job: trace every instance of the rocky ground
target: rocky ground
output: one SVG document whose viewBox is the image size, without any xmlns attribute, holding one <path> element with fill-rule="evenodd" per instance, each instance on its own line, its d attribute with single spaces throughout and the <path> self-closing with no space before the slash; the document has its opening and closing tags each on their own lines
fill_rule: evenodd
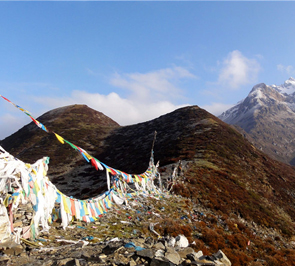
<svg viewBox="0 0 295 266">
<path fill-rule="evenodd" d="M 241 219 L 231 218 L 224 219 L 220 216 L 214 216 L 210 210 L 191 202 L 189 199 L 171 194 L 159 197 L 149 195 L 136 197 L 126 205 L 118 206 L 114 205 L 110 210 L 95 222 L 87 224 L 83 222 L 73 221 L 65 231 L 61 226 L 59 221 L 52 223 L 49 232 L 41 232 L 35 240 L 22 240 L 20 245 L 10 243 L 0 244 L 0 265 L 16 266 L 21 265 L 72 266 L 97 265 L 219 265 L 224 266 L 233 265 L 247 265 L 256 266 L 269 265 L 271 251 L 266 250 L 264 254 L 260 254 L 258 248 L 261 243 L 268 243 L 271 238 L 278 238 L 277 232 L 261 228 L 254 224 L 250 225 Z M 294 248 L 282 239 L 276 249 Z M 217 236 L 222 232 L 228 236 L 224 243 Z M 267 255 L 268 260 L 262 259 Z M 248 243 L 251 236 L 251 245 Z M 236 254 L 240 254 L 238 259 Z"/>
<path fill-rule="evenodd" d="M 129 202 L 129 206 L 115 206 L 97 221 L 89 224 L 82 222 L 74 221 L 65 231 L 57 220 L 52 224 L 49 232 L 43 232 L 34 240 L 24 240 L 18 245 L 11 243 L 2 244 L 1 249 L 0 265 L 16 266 L 21 265 L 68 265 L 147 265 L 232 265 L 222 251 L 207 256 L 200 250 L 196 249 L 188 236 L 191 235 L 190 226 L 192 219 L 198 219 L 199 214 L 192 217 L 193 211 L 191 201 L 181 197 L 171 195 L 166 197 L 141 196 Z M 167 221 L 173 217 L 179 224 L 181 231 L 168 234 Z"/>
</svg>

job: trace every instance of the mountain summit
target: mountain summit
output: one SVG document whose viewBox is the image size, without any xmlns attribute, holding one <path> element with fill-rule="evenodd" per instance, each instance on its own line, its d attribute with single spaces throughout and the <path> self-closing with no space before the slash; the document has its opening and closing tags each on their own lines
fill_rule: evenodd
<svg viewBox="0 0 295 266">
<path fill-rule="evenodd" d="M 39 128 L 38 128 L 33 121 L 2 141 L 0 145 L 11 153 L 16 157 L 28 163 L 32 163 L 44 156 L 50 157 L 49 175 L 57 187 L 65 192 L 75 196 L 87 193 L 90 187 L 94 193 L 99 194 L 101 186 L 99 176 L 92 166 L 88 171 L 84 169 L 86 166 L 83 158 L 68 145 L 62 145 L 56 138 L 54 134 L 49 134 Z M 75 104 L 54 109 L 49 111 L 37 118 L 38 121 L 42 123 L 49 129 L 59 134 L 65 139 L 83 148 L 95 156 L 101 151 L 102 141 L 116 128 L 120 128 L 119 124 L 102 113 L 88 107 L 87 105 Z M 92 180 L 95 175 L 96 181 Z M 105 180 L 103 176 L 103 184 Z M 78 166 L 79 169 L 74 169 Z"/>
<path fill-rule="evenodd" d="M 292 141 L 295 139 L 295 79 L 291 77 L 281 85 L 268 85 L 261 83 L 254 86 L 247 97 L 236 105 L 220 115 L 219 118 L 225 122 L 239 127 L 248 133 L 256 146 L 263 150 L 266 153 L 274 158 L 287 163 L 295 164 L 294 158 L 295 150 L 295 142 Z"/>
</svg>

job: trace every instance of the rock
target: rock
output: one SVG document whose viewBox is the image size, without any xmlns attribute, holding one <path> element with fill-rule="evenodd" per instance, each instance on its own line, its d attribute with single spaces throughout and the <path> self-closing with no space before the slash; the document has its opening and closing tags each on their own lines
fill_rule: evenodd
<svg viewBox="0 0 295 266">
<path fill-rule="evenodd" d="M 107 255 L 111 254 L 121 246 L 121 242 L 117 242 L 118 241 L 114 242 L 110 242 L 107 246 L 103 248 L 102 252 Z"/>
<path fill-rule="evenodd" d="M 191 254 L 187 254 L 187 258 L 192 261 L 197 261 L 198 260 L 198 256 L 197 258 L 196 253 L 189 253 Z"/>
<path fill-rule="evenodd" d="M 175 239 L 175 247 L 178 247 L 183 248 L 188 247 L 189 243 L 187 238 L 183 235 L 178 235 Z"/>
<path fill-rule="evenodd" d="M 129 259 L 124 256 L 124 255 L 116 253 L 114 257 L 114 263 L 118 265 L 128 265 L 129 263 Z"/>
<path fill-rule="evenodd" d="M 81 250 L 77 250 L 73 252 L 71 256 L 71 257 L 76 258 L 80 258 L 82 255 L 82 251 Z"/>
<path fill-rule="evenodd" d="M 191 260 L 192 261 L 196 261 L 200 259 L 203 255 L 203 252 L 201 251 L 196 252 L 198 253 L 194 252 L 193 252 L 189 254 L 187 254 L 187 258 Z"/>
<path fill-rule="evenodd" d="M 65 259 L 59 260 L 56 265 L 59 266 L 76 266 L 76 264 L 75 259 L 71 258 L 67 258 Z"/>
<path fill-rule="evenodd" d="M 203 252 L 201 250 L 196 253 L 193 253 L 196 258 L 197 259 L 201 257 L 202 255 L 203 257 Z"/>
<path fill-rule="evenodd" d="M 156 251 L 155 254 L 155 258 L 157 259 L 161 259 L 165 258 L 165 251 L 161 249 L 160 249 Z"/>
<path fill-rule="evenodd" d="M 204 255 L 206 256 L 203 256 L 199 257 L 199 260 L 203 260 L 214 261 L 216 260 L 216 257 L 212 256 Z"/>
<path fill-rule="evenodd" d="M 208 266 L 216 266 L 216 264 L 214 262 L 206 260 L 198 260 L 191 263 L 191 265 Z"/>
<path fill-rule="evenodd" d="M 84 250 L 81 252 L 81 256 L 86 259 L 88 259 L 92 258 L 93 254 L 88 250 Z"/>
<path fill-rule="evenodd" d="M 51 266 L 57 264 L 52 260 L 48 260 L 43 263 L 42 262 L 42 266 Z"/>
<path fill-rule="evenodd" d="M 102 260 L 107 258 L 107 255 L 103 254 L 100 254 L 99 256 L 100 260 L 101 258 Z"/>
<path fill-rule="evenodd" d="M 77 259 L 75 259 L 75 262 L 76 266 L 83 266 L 79 263 L 81 262 Z"/>
<path fill-rule="evenodd" d="M 149 239 L 148 237 L 145 241 L 145 245 L 147 248 L 151 248 L 154 244 L 154 240 L 153 239 L 149 237 Z"/>
<path fill-rule="evenodd" d="M 192 261 L 188 259 L 185 260 L 185 265 L 191 265 Z"/>
<path fill-rule="evenodd" d="M 144 250 L 140 250 L 136 252 L 137 255 L 144 258 L 148 258 L 152 259 L 154 256 L 154 251 L 151 249 L 142 249 Z"/>
<path fill-rule="evenodd" d="M 22 253 L 23 251 L 23 246 L 19 244 L 13 247 L 14 251 L 14 255 L 18 255 Z"/>
<path fill-rule="evenodd" d="M 165 258 L 171 262 L 175 264 L 179 264 L 181 260 L 181 258 L 179 254 L 173 249 L 171 248 L 167 248 L 167 250 L 165 254 Z"/>
<path fill-rule="evenodd" d="M 186 248 L 179 250 L 178 253 L 182 259 L 185 259 L 186 258 L 188 254 L 192 254 L 195 253 L 194 249 L 190 247 L 186 247 Z"/>
<path fill-rule="evenodd" d="M 150 248 L 150 245 L 146 244 L 146 243 L 144 238 L 137 238 L 139 239 L 134 239 L 132 240 L 135 245 L 136 246 L 142 248 Z"/>
<path fill-rule="evenodd" d="M 18 255 L 22 253 L 23 251 L 23 246 L 19 244 L 13 243 L 15 244 L 11 245 L 7 248 L 3 250 L 3 253 L 7 255 Z"/>
<path fill-rule="evenodd" d="M 213 255 L 217 260 L 218 261 L 222 263 L 226 266 L 231 266 L 231 262 L 230 261 L 226 256 L 220 249 L 217 253 L 213 254 Z"/>
<path fill-rule="evenodd" d="M 137 239 L 133 239 L 133 243 L 137 246 L 141 246 L 145 243 L 145 239 L 143 238 L 139 238 Z"/>
<path fill-rule="evenodd" d="M 175 239 L 174 237 L 170 237 L 167 244 L 168 247 L 174 247 L 175 245 L 176 240 Z"/>
<path fill-rule="evenodd" d="M 227 266 L 225 264 L 221 262 L 216 260 L 215 262 L 214 260 L 214 264 L 218 266 Z"/>
<path fill-rule="evenodd" d="M 18 213 L 15 213 L 14 216 L 15 220 L 17 218 L 20 218 L 22 215 L 21 210 L 20 212 L 18 208 Z"/>
<path fill-rule="evenodd" d="M 22 220 L 16 220 L 13 224 L 14 228 L 17 227 L 22 227 L 23 225 Z"/>
<path fill-rule="evenodd" d="M 137 264 L 131 257 L 130 263 L 129 261 L 129 266 L 136 266 Z"/>
<path fill-rule="evenodd" d="M 171 266 L 171 263 L 168 261 L 164 261 L 153 258 L 151 261 L 150 266 Z"/>
<path fill-rule="evenodd" d="M 14 255 L 14 250 L 12 248 L 8 248 L 4 250 L 3 249 L 3 253 L 7 255 Z"/>
<path fill-rule="evenodd" d="M 165 247 L 161 242 L 157 242 L 159 243 L 156 243 L 153 247 L 158 250 L 159 249 L 160 249 L 164 250 L 165 248 Z"/>
</svg>

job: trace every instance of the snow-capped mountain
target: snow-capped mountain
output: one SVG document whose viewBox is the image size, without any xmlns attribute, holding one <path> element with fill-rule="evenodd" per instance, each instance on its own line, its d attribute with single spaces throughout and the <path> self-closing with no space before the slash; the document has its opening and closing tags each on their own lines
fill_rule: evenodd
<svg viewBox="0 0 295 266">
<path fill-rule="evenodd" d="M 229 124 L 235 125 L 240 127 L 250 135 L 254 141 L 254 143 L 266 153 L 279 160 L 293 164 L 295 164 L 295 159 L 292 161 L 295 155 L 295 79 L 291 77 L 281 85 L 268 85 L 261 83 L 254 86 L 247 97 L 231 108 L 219 116 L 220 119 Z"/>
<path fill-rule="evenodd" d="M 285 83 L 279 86 L 273 85 L 271 85 L 271 87 L 277 90 L 281 93 L 288 95 L 293 94 L 295 91 L 295 79 L 291 77 L 289 79 L 285 81 Z"/>
</svg>

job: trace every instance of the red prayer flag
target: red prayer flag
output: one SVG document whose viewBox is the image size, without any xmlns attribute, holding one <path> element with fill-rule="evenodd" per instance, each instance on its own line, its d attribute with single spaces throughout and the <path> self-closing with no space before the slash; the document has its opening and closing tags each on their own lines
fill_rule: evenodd
<svg viewBox="0 0 295 266">
<path fill-rule="evenodd" d="M 6 98 L 5 97 L 1 95 L 2 98 L 11 103 L 11 101 Z"/>
<path fill-rule="evenodd" d="M 93 158 L 91 158 L 91 162 L 92 166 L 94 166 L 96 170 L 98 170 L 98 166 L 95 159 Z"/>
</svg>

